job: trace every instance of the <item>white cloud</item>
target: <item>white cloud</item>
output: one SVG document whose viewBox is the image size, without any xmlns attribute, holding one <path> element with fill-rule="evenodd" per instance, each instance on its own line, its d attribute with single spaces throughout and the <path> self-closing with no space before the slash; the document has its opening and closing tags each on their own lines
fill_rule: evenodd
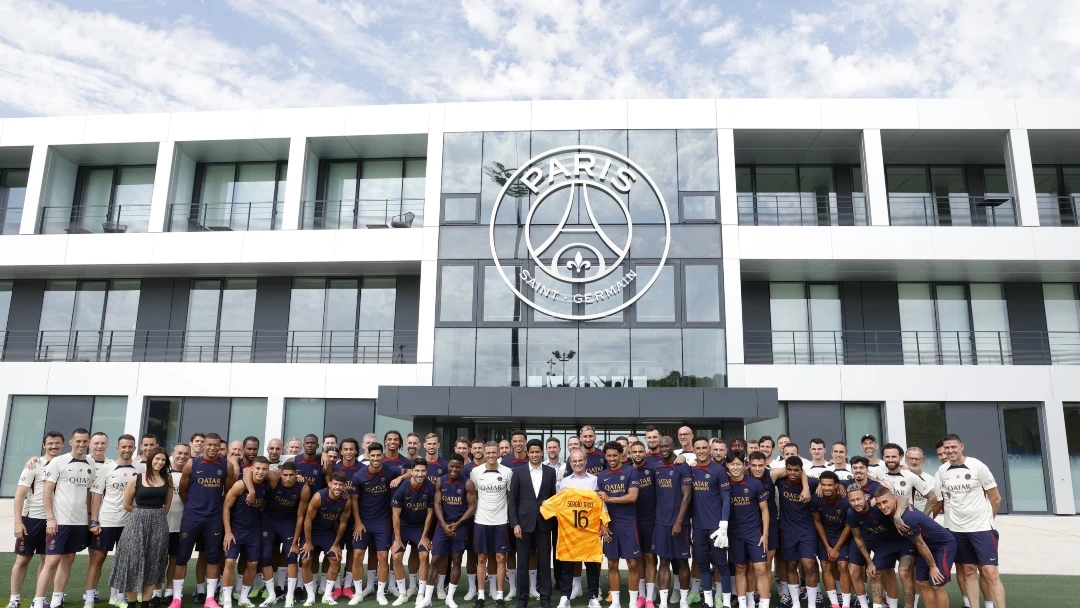
<svg viewBox="0 0 1080 608">
<path fill-rule="evenodd" d="M 739 32 L 739 22 L 736 20 L 728 20 L 721 25 L 710 29 L 699 36 L 700 43 L 704 46 L 718 45 L 729 41 Z"/>
</svg>

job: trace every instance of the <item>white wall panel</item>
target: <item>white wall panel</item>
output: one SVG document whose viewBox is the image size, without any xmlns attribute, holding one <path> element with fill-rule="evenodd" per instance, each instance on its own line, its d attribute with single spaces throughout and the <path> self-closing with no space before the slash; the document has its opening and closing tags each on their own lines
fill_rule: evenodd
<svg viewBox="0 0 1080 608">
<path fill-rule="evenodd" d="M 813 226 L 740 226 L 738 231 L 739 235 L 739 257 L 746 259 L 800 259 L 819 260 L 832 258 L 831 238 L 829 230 Z"/>
<path fill-rule="evenodd" d="M 213 232 L 162 233 L 155 236 L 153 263 L 158 264 L 209 264 L 236 263 L 241 261 L 245 232 L 236 232 L 223 231 Z M 113 235 L 99 235 L 105 238 Z"/>
<path fill-rule="evenodd" d="M 822 128 L 822 119 L 819 99 L 718 99 L 716 103 L 716 127 L 721 128 L 748 129 L 806 129 L 817 130 Z"/>
<path fill-rule="evenodd" d="M 1035 249 L 1034 241 L 1036 237 L 1031 228 L 1015 227 L 973 228 L 961 227 L 936 226 L 927 228 L 930 232 L 933 243 L 933 257 L 940 260 L 959 259 L 1011 260 L 1016 259 L 1034 259 Z"/>
<path fill-rule="evenodd" d="M 127 265 L 138 264 L 151 264 L 154 260 L 155 244 L 159 234 L 141 233 L 114 234 L 77 234 L 60 237 L 66 241 L 66 252 L 64 264 L 71 266 L 107 266 L 121 264 Z"/>
<path fill-rule="evenodd" d="M 511 102 L 491 102 L 453 103 L 445 104 L 443 128 L 445 132 L 501 131 L 526 131 L 530 129 L 531 121 L 531 103 L 524 101 L 515 101 Z"/>
<path fill-rule="evenodd" d="M 914 99 L 821 99 L 820 104 L 822 129 L 919 129 L 918 102 Z"/>
<path fill-rule="evenodd" d="M 1023 129 L 1038 129 L 1073 130 L 1080 129 L 1080 114 L 1077 110 L 1077 101 L 1072 99 L 1018 99 L 1014 102 L 1016 113 L 1016 128 Z"/>
<path fill-rule="evenodd" d="M 627 102 L 627 129 L 717 129 L 716 101 L 711 99 L 679 99 L 661 100 L 635 99 Z"/>
<path fill-rule="evenodd" d="M 783 401 L 797 400 L 802 401 L 827 400 L 836 401 L 844 399 L 840 380 L 841 374 L 841 366 L 829 365 L 744 365 L 745 387 L 776 387 L 778 391 L 778 398 Z"/>
<path fill-rule="evenodd" d="M 85 132 L 81 143 L 159 142 L 168 139 L 171 115 L 166 113 L 156 114 L 118 115 L 92 115 L 85 118 Z"/>
<path fill-rule="evenodd" d="M 219 112 L 205 112 L 173 113 L 168 138 L 178 141 L 208 141 L 255 138 L 258 116 L 257 111 L 223 111 Z"/>
<path fill-rule="evenodd" d="M 0 240 L 0 267 L 41 266 L 62 265 L 66 263 L 67 240 L 66 235 L 5 235 Z"/>
<path fill-rule="evenodd" d="M 627 109 L 628 102 L 624 100 L 584 100 L 568 101 L 559 100 L 555 101 L 533 101 L 531 113 L 531 130 L 596 130 L 607 129 L 620 130 L 628 128 Z"/>
<path fill-rule="evenodd" d="M 438 108 L 441 114 L 441 108 L 438 104 L 428 105 L 404 105 L 365 106 L 345 108 L 344 134 L 349 135 L 372 135 L 395 134 L 426 133 L 430 129 L 429 116 L 431 110 Z"/>
<path fill-rule="evenodd" d="M 30 145 L 54 145 L 82 143 L 86 124 L 86 116 L 71 116 L 64 117 L 9 118 L 5 120 L 4 129 L 0 145 L 7 146 Z"/>
<path fill-rule="evenodd" d="M 379 385 L 413 385 L 417 376 L 415 366 L 404 364 L 386 364 L 384 365 L 326 365 L 325 398 L 377 398 Z"/>
<path fill-rule="evenodd" d="M 47 389 L 44 394 L 55 395 L 128 395 L 136 383 L 139 373 L 139 363 L 79 363 L 51 362 L 38 364 L 50 367 Z"/>
<path fill-rule="evenodd" d="M 339 136 L 344 134 L 345 120 L 347 108 L 341 107 L 328 107 L 326 108 L 277 109 L 258 110 L 256 118 L 255 138 L 280 138 L 331 136 Z"/>
<path fill-rule="evenodd" d="M 919 128 L 924 129 L 995 129 L 1006 130 L 1017 127 L 1016 108 L 1013 100 L 1003 99 L 982 98 L 978 99 L 917 99 L 919 114 Z"/>
<path fill-rule="evenodd" d="M 20 226 L 20 234 L 30 235 L 34 233 L 39 209 L 47 191 L 47 180 L 51 158 L 56 154 L 46 145 L 35 145 L 32 154 L 27 186 L 24 200 L 23 215 Z"/>
<path fill-rule="evenodd" d="M 282 396 L 287 398 L 296 397 L 320 398 L 325 396 L 325 389 L 326 370 L 330 365 L 298 363 L 266 363 L 260 364 L 238 363 L 230 366 L 230 382 L 227 396 L 250 396 L 273 395 Z M 357 366 L 345 365 L 350 368 Z"/>
</svg>

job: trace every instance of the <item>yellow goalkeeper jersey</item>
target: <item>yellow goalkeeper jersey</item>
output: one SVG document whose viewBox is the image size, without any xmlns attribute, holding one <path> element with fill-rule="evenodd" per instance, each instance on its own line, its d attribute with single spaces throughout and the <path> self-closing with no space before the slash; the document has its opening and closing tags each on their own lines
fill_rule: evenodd
<svg viewBox="0 0 1080 608">
<path fill-rule="evenodd" d="M 569 488 L 563 490 L 541 504 L 540 513 L 546 519 L 557 517 L 558 529 L 556 559 L 569 562 L 601 562 L 603 558 L 603 548 L 600 533 L 601 522 L 608 523 L 610 518 L 596 492 Z"/>
</svg>

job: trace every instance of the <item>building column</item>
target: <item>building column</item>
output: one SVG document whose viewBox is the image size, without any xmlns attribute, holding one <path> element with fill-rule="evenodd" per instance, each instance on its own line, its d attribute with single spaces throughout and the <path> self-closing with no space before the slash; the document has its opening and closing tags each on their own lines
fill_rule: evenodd
<svg viewBox="0 0 1080 608">
<path fill-rule="evenodd" d="M 1040 222 L 1029 143 L 1027 129 L 1011 129 L 1003 137 L 1004 152 L 1009 190 L 1015 201 L 1019 220 L 1018 225 L 1027 226 L 1039 226 Z"/>
<path fill-rule="evenodd" d="M 861 158 L 861 164 L 863 180 L 863 188 L 868 204 L 868 210 L 870 217 L 869 225 L 882 226 L 890 225 L 888 198 L 881 140 L 881 133 L 879 129 L 864 129 L 862 133 Z"/>
<path fill-rule="evenodd" d="M 282 230 L 295 230 L 299 228 L 303 201 L 308 192 L 306 187 L 309 171 L 308 142 L 306 137 L 299 136 L 291 138 L 290 143 L 282 225 Z"/>
<path fill-rule="evenodd" d="M 904 407 L 904 401 L 900 400 L 887 400 L 884 404 L 884 411 L 883 415 L 884 429 L 883 433 L 885 440 L 882 444 L 889 442 L 907 447 L 906 426 Z"/>
<path fill-rule="evenodd" d="M 164 231 L 169 208 L 172 203 L 172 178 L 175 173 L 174 169 L 175 161 L 176 143 L 172 141 L 162 141 L 159 145 L 154 181 L 153 191 L 147 231 L 151 233 L 158 233 Z"/>
<path fill-rule="evenodd" d="M 265 446 L 272 438 L 280 438 L 285 442 L 285 438 L 282 435 L 284 428 L 285 406 L 285 397 L 275 396 L 273 397 L 267 397 L 266 418 L 264 437 L 263 455 L 265 452 Z"/>
<path fill-rule="evenodd" d="M 419 301 L 419 313 L 417 331 L 417 385 L 430 385 L 433 379 L 433 358 L 437 288 L 439 230 L 441 211 L 441 174 L 443 150 L 443 106 L 439 105 L 431 107 L 429 117 L 429 130 L 427 144 L 427 176 L 425 184 L 424 222 Z"/>
<path fill-rule="evenodd" d="M 736 163 L 733 134 L 733 129 L 718 129 L 719 186 L 720 190 L 720 215 L 721 223 L 725 225 L 738 225 L 738 209 L 736 175 Z"/>
<path fill-rule="evenodd" d="M 741 279 L 741 260 L 737 258 L 729 258 L 725 257 L 722 262 L 723 273 L 724 315 L 723 314 L 727 346 L 727 361 L 729 365 L 733 364 L 740 365 L 744 363 L 744 346 L 742 308 Z"/>
<path fill-rule="evenodd" d="M 45 190 L 47 170 L 52 152 L 48 145 L 34 145 L 23 207 L 23 214 L 20 226 L 20 234 L 32 234 L 36 232 L 38 215 Z"/>
<path fill-rule="evenodd" d="M 1059 400 L 1045 402 L 1044 407 L 1046 458 L 1049 468 L 1053 504 L 1049 506 L 1052 513 L 1060 515 L 1075 515 L 1078 507 L 1075 503 L 1071 467 L 1065 425 L 1063 402 Z"/>
<path fill-rule="evenodd" d="M 7 437 L 7 415 L 10 409 L 11 395 L 4 393 L 0 393 L 0 459 L 3 456 Z"/>
<path fill-rule="evenodd" d="M 146 398 L 142 395 L 135 394 L 128 396 L 128 401 L 125 416 L 124 432 L 132 435 L 136 437 L 140 437 L 142 433 L 143 405 Z M 165 438 L 159 438 L 159 442 L 165 444 Z"/>
</svg>

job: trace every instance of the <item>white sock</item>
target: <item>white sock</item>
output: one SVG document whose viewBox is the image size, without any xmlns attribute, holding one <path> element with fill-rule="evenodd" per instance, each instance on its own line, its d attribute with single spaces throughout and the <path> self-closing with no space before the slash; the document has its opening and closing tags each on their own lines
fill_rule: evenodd
<svg viewBox="0 0 1080 608">
<path fill-rule="evenodd" d="M 963 599 L 963 604 L 965 608 L 970 608 L 970 602 L 969 597 L 965 596 L 961 599 Z"/>
<path fill-rule="evenodd" d="M 507 572 L 510 594 L 516 594 L 517 569 L 508 569 Z"/>
<path fill-rule="evenodd" d="M 418 584 L 418 574 L 413 574 L 409 573 L 408 578 L 409 582 L 408 583 L 409 588 L 416 589 Z"/>
<path fill-rule="evenodd" d="M 272 600 L 276 600 L 277 596 L 275 586 L 271 580 L 271 584 L 265 586 L 267 593 L 267 599 Z"/>
<path fill-rule="evenodd" d="M 447 585 L 446 592 L 446 598 L 452 600 L 457 588 L 456 584 L 451 583 Z"/>
<path fill-rule="evenodd" d="M 529 572 L 530 588 L 530 592 L 533 593 L 537 592 L 537 569 L 530 569 Z"/>
<path fill-rule="evenodd" d="M 354 580 L 352 584 L 354 591 L 354 596 L 362 596 L 365 592 L 364 587 L 364 583 L 361 581 Z"/>
<path fill-rule="evenodd" d="M 883 608 L 883 604 L 878 603 L 874 603 L 873 606 L 873 608 Z"/>
<path fill-rule="evenodd" d="M 485 587 L 483 586 L 479 586 L 477 592 L 477 599 L 486 599 L 485 591 Z"/>
<path fill-rule="evenodd" d="M 162 597 L 162 593 L 161 589 L 155 589 L 152 593 L 152 597 L 156 598 L 160 598 Z"/>
<path fill-rule="evenodd" d="M 831 605 L 838 605 L 837 592 L 835 588 L 831 590 L 826 590 L 826 594 L 829 599 Z"/>
<path fill-rule="evenodd" d="M 886 602 L 889 607 L 890 608 L 897 608 L 898 604 L 898 598 L 896 598 L 886 597 Z"/>
<path fill-rule="evenodd" d="M 64 594 L 63 593 L 59 593 L 53 592 L 51 599 L 50 606 L 54 606 L 58 605 L 62 603 Z"/>
<path fill-rule="evenodd" d="M 349 572 L 345 574 L 342 585 L 342 588 L 352 587 L 353 583 L 353 576 L 350 570 Z"/>
<path fill-rule="evenodd" d="M 218 579 L 210 579 L 208 578 L 206 582 L 207 586 L 207 597 L 214 597 L 215 593 L 216 593 L 219 581 Z"/>
<path fill-rule="evenodd" d="M 438 589 L 442 589 L 446 587 L 446 581 L 447 575 L 439 574 L 437 578 Z"/>
<path fill-rule="evenodd" d="M 277 587 L 284 587 L 287 580 L 287 574 L 288 572 L 287 567 L 282 567 L 277 569 L 275 583 Z"/>
<path fill-rule="evenodd" d="M 702 593 L 704 603 L 707 607 L 712 608 L 714 607 L 713 594 L 713 590 L 707 590 Z"/>
<path fill-rule="evenodd" d="M 817 586 L 812 587 L 808 586 L 807 588 L 807 592 L 808 608 L 816 608 L 819 590 Z M 833 599 L 835 599 L 835 590 L 833 593 Z"/>
<path fill-rule="evenodd" d="M 582 587 L 582 581 L 580 576 L 573 578 L 573 588 L 580 591 Z"/>
<path fill-rule="evenodd" d="M 503 592 L 499 590 L 496 590 L 495 594 L 495 600 L 498 601 L 504 599 Z"/>
<path fill-rule="evenodd" d="M 857 598 L 859 602 L 861 608 L 870 608 L 868 601 L 868 597 L 865 595 L 858 595 Z"/>
<path fill-rule="evenodd" d="M 336 585 L 336 580 L 327 580 L 325 585 L 324 598 L 331 598 L 332 596 L 333 590 Z"/>
<path fill-rule="evenodd" d="M 324 593 L 327 583 L 325 574 L 319 574 L 318 577 L 319 584 L 318 587 L 320 593 Z"/>
<path fill-rule="evenodd" d="M 639 585 L 637 591 L 639 596 L 645 596 L 646 589 L 645 586 L 646 585 L 644 577 L 639 578 Z"/>
<path fill-rule="evenodd" d="M 434 586 L 427 586 L 424 590 L 424 598 L 425 602 L 430 604 L 432 600 L 433 590 L 434 592 Z M 423 583 L 420 584 L 423 585 Z"/>
<path fill-rule="evenodd" d="M 286 593 L 287 593 L 286 597 L 290 599 L 294 598 L 295 594 L 295 590 L 297 583 L 297 578 L 293 577 L 288 577 L 287 582 Z"/>
<path fill-rule="evenodd" d="M 639 591 L 628 591 L 629 597 L 629 608 L 635 608 L 636 606 L 639 595 Z"/>
<path fill-rule="evenodd" d="M 725 593 L 721 592 L 723 600 L 723 606 L 726 608 L 731 608 L 731 593 Z"/>
<path fill-rule="evenodd" d="M 849 593 L 841 593 L 841 604 L 842 608 L 850 608 L 851 594 Z"/>
<path fill-rule="evenodd" d="M 748 591 L 745 596 L 745 600 L 749 608 L 755 608 L 754 591 Z"/>
<path fill-rule="evenodd" d="M 476 574 L 467 574 L 467 580 L 469 589 L 469 593 L 474 593 L 476 590 Z"/>
<path fill-rule="evenodd" d="M 17 593 L 15 594 L 10 595 L 9 603 L 12 602 L 19 602 L 21 599 L 20 594 Z"/>
<path fill-rule="evenodd" d="M 687 604 L 689 590 L 681 589 L 679 590 L 680 598 L 680 604 Z"/>
<path fill-rule="evenodd" d="M 994 608 L 994 602 L 992 601 L 985 601 L 985 608 Z"/>
<path fill-rule="evenodd" d="M 206 592 L 206 584 L 205 582 L 200 584 L 197 583 L 197 593 L 201 594 L 205 594 Z"/>
<path fill-rule="evenodd" d="M 304 583 L 304 587 L 308 597 L 313 597 L 316 593 L 316 577 L 313 577 L 313 581 Z"/>
<path fill-rule="evenodd" d="M 427 587 L 426 581 L 419 581 L 417 587 L 417 596 L 421 598 L 423 597 L 426 591 Z"/>
<path fill-rule="evenodd" d="M 761 598 L 759 604 L 759 608 L 769 608 L 769 599 Z"/>
<path fill-rule="evenodd" d="M 645 594 L 646 600 L 651 602 L 655 596 L 655 583 L 645 583 Z"/>
<path fill-rule="evenodd" d="M 610 591 L 611 599 L 611 606 L 619 606 L 619 591 Z"/>
<path fill-rule="evenodd" d="M 801 603 L 798 584 L 792 584 L 788 583 L 787 585 L 789 596 L 791 600 L 792 604 L 792 608 L 801 608 Z"/>
<path fill-rule="evenodd" d="M 369 592 L 375 588 L 375 586 L 377 575 L 377 570 L 367 570 L 367 581 L 366 592 Z"/>
<path fill-rule="evenodd" d="M 233 586 L 222 586 L 222 596 L 223 604 L 228 605 L 232 605 L 232 594 Z"/>
<path fill-rule="evenodd" d="M 738 608 L 747 608 L 747 597 L 745 596 L 741 596 L 741 594 L 738 598 Z"/>
<path fill-rule="evenodd" d="M 402 580 L 396 580 L 395 582 L 399 595 L 406 594 L 406 581 Z"/>
<path fill-rule="evenodd" d="M 377 582 L 377 596 L 385 596 L 386 584 L 387 583 L 381 582 Z"/>
<path fill-rule="evenodd" d="M 253 588 L 245 585 L 241 587 L 240 601 L 247 601 L 249 596 L 250 590 Z"/>
<path fill-rule="evenodd" d="M 661 606 L 667 606 L 669 593 L 667 589 L 661 589 L 659 593 L 660 603 Z"/>
<path fill-rule="evenodd" d="M 33 608 L 44 608 L 45 601 L 44 597 L 39 596 L 34 598 L 32 604 Z"/>
</svg>

